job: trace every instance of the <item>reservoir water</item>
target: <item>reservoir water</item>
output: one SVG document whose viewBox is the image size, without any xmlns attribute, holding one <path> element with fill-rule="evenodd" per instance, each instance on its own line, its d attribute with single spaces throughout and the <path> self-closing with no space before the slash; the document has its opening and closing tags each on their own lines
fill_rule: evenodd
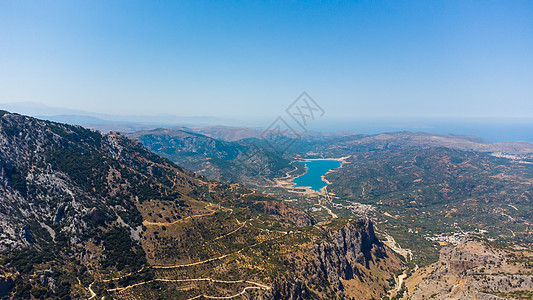
<svg viewBox="0 0 533 300">
<path fill-rule="evenodd" d="M 293 182 L 296 184 L 295 187 L 310 187 L 315 191 L 320 191 L 320 189 L 324 187 L 328 184 L 322 180 L 322 176 L 331 170 L 337 168 L 341 166 L 341 162 L 336 160 L 313 160 L 309 161 L 303 161 L 307 168 L 307 172 L 303 175 L 294 179 Z"/>
</svg>

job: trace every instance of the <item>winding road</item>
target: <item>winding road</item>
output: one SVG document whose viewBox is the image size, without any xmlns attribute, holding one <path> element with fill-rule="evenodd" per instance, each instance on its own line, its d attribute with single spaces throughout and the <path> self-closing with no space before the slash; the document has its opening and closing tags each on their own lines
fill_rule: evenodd
<svg viewBox="0 0 533 300">
<path fill-rule="evenodd" d="M 270 289 L 270 287 L 266 285 L 252 281 L 246 280 L 237 280 L 233 281 L 227 280 L 221 280 L 209 278 L 204 278 L 182 279 L 166 279 L 163 278 L 159 279 L 155 279 L 147 281 L 134 284 L 125 287 L 110 289 L 106 291 L 112 292 L 123 291 L 131 288 L 153 282 L 188 282 L 203 281 L 219 283 L 233 284 L 242 283 L 249 283 L 254 285 L 261 289 Z M 207 297 L 213 297 L 212 295 Z M 225 297 L 219 298 L 224 299 Z"/>
<path fill-rule="evenodd" d="M 148 226 L 168 226 L 179 223 L 185 222 L 191 219 L 200 217 L 204 217 L 213 215 L 216 211 L 214 210 L 208 209 L 206 205 L 205 209 L 209 210 L 211 212 L 204 214 L 200 214 L 188 216 L 188 217 L 171 222 L 150 222 L 146 220 L 143 221 L 143 225 Z"/>
<path fill-rule="evenodd" d="M 395 240 L 394 238 L 385 232 L 382 232 L 383 236 L 384 234 L 387 240 L 382 242 L 395 252 L 404 257 L 408 261 L 412 260 L 413 255 L 411 250 L 402 248 Z M 395 279 L 396 283 L 395 287 L 389 291 L 389 298 L 395 293 L 399 292 L 401 290 L 403 282 L 407 276 L 408 269 L 405 269 L 402 274 L 401 274 Z M 415 270 L 419 267 L 416 266 Z"/>
<path fill-rule="evenodd" d="M 267 290 L 272 288 L 262 283 L 246 280 L 239 280 L 233 281 L 208 278 L 173 279 L 157 278 L 151 280 L 137 283 L 122 287 L 110 289 L 106 290 L 109 292 L 120 292 L 139 286 L 153 282 L 196 282 L 201 281 L 230 284 L 245 283 L 252 284 L 252 286 L 244 287 L 242 291 L 236 294 L 229 296 L 221 296 L 199 295 L 190 299 L 197 299 L 202 297 L 210 299 L 232 299 L 243 295 L 249 290 L 256 289 Z M 201 261 L 183 264 L 172 265 L 151 266 L 147 268 L 158 269 L 167 269 L 187 267 L 203 264 L 213 261 L 224 259 L 234 254 L 241 252 L 245 249 L 253 247 L 265 242 L 280 238 L 280 236 L 276 236 L 276 237 L 259 242 L 252 245 L 246 246 L 239 250 L 234 252 Z M 173 222 L 155 222 L 143 221 L 143 225 L 154 226 L 166 226 L 186 221 L 193 218 L 211 216 L 217 211 L 207 208 L 212 205 L 208 205 L 204 208 L 210 211 L 208 213 L 193 215 L 187 217 Z M 241 223 L 237 218 L 236 220 L 237 224 L 241 226 L 221 236 L 216 237 L 214 241 L 231 235 L 245 227 L 252 218 Z M 139 270 L 114 278 L 99 280 L 102 282 L 107 282 L 116 281 L 142 271 L 146 268 L 144 267 Z M 94 299 L 98 296 L 93 290 L 93 285 L 98 281 L 94 281 L 89 285 L 88 290 L 91 295 L 89 299 Z M 277 232 L 273 230 L 266 230 L 270 232 Z M 287 234 L 287 232 L 280 232 L 278 233 Z M 233 209 L 229 209 L 233 213 Z M 262 230 L 264 229 L 258 228 L 256 228 Z"/>
</svg>

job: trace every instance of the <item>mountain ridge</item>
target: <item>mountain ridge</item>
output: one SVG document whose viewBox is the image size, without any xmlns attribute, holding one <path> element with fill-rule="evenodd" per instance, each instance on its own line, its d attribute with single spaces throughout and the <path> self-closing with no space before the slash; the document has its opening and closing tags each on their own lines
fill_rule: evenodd
<svg viewBox="0 0 533 300">
<path fill-rule="evenodd" d="M 139 143 L 114 132 L 105 135 L 81 127 L 56 123 L 0 111 L 0 156 L 2 164 L 0 186 L 0 233 L 3 242 L 0 260 L 4 269 L 0 280 L 9 297 L 36 298 L 91 298 L 104 296 L 111 298 L 156 298 L 160 296 L 178 299 L 206 296 L 228 296 L 244 293 L 269 299 L 313 299 L 320 298 L 379 297 L 389 289 L 394 271 L 402 268 L 402 261 L 374 237 L 371 221 L 338 220 L 333 224 L 316 225 L 311 217 L 300 210 L 238 184 L 223 184 L 183 169 L 149 151 Z M 328 242 L 340 230 L 350 230 L 352 239 L 339 244 Z M 355 258 L 360 251 L 365 260 L 342 261 L 338 259 L 348 244 Z M 362 277 L 341 275 L 347 263 L 352 270 L 357 269 Z M 309 278 L 298 266 L 315 268 L 318 272 Z M 372 283 L 368 291 L 362 294 L 353 286 L 362 286 L 363 282 Z M 326 244 L 331 244 L 325 252 L 313 250 Z M 194 288 L 184 289 L 190 282 L 197 282 Z"/>
</svg>

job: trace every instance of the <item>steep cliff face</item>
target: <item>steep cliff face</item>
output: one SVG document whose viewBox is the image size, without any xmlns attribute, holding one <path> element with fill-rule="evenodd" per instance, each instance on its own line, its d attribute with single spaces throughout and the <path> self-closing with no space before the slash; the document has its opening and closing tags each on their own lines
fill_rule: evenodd
<svg viewBox="0 0 533 300">
<path fill-rule="evenodd" d="M 365 220 L 318 226 L 305 212 L 238 184 L 223 184 L 192 173 L 152 153 L 136 142 L 115 133 L 105 135 L 78 127 L 43 121 L 19 115 L 2 112 L 0 116 L 0 237 L 0 258 L 5 275 L 0 274 L 0 293 L 25 299 L 38 298 L 84 299 L 93 296 L 110 298 L 153 299 L 158 298 L 185 299 L 203 297 L 228 297 L 243 294 L 271 299 L 317 299 L 346 298 L 369 299 L 381 296 L 391 286 L 387 280 L 402 263 L 375 238 L 371 221 Z"/>
<path fill-rule="evenodd" d="M 361 219 L 349 223 L 338 231 L 329 235 L 329 241 L 324 241 L 315 247 L 316 257 L 312 265 L 316 267 L 316 273 L 324 275 L 336 290 L 336 294 L 349 298 L 354 297 L 358 299 L 377 297 L 390 288 L 389 284 L 394 281 L 392 275 L 395 270 L 401 269 L 402 262 L 396 255 L 379 242 L 375 235 L 372 222 L 368 219 Z"/>
<path fill-rule="evenodd" d="M 335 233 L 329 233 L 329 241 L 325 241 L 315 246 L 314 251 L 316 255 L 315 259 L 310 267 L 314 274 L 320 274 L 335 286 L 339 291 L 344 289 L 341 279 L 346 280 L 350 280 L 360 275 L 358 266 L 368 267 L 372 258 L 372 250 L 378 251 L 382 245 L 378 243 L 374 233 L 372 224 L 368 219 L 363 219 L 356 222 L 350 223 Z"/>
<path fill-rule="evenodd" d="M 314 221 L 305 213 L 239 185 L 227 185 L 216 182 L 182 169 L 171 162 L 152 153 L 136 142 L 115 133 L 105 134 L 79 127 L 44 121 L 16 114 L 0 112 L 0 250 L 4 251 L 0 259 L 17 270 L 22 270 L 19 276 L 46 276 L 37 266 L 48 266 L 53 272 L 56 285 L 64 286 L 64 290 L 58 289 L 46 295 L 53 296 L 70 294 L 72 290 L 67 287 L 79 283 L 66 275 L 65 272 L 80 272 L 79 277 L 91 278 L 102 272 L 139 269 L 146 261 L 143 247 L 150 242 L 140 239 L 143 234 L 143 220 L 150 219 L 157 221 L 178 220 L 204 213 L 206 204 L 234 206 L 249 213 L 272 215 L 272 220 L 276 220 L 281 226 L 309 225 Z M 29 287 L 15 286 L 15 295 L 28 296 L 25 291 Z M 224 218 L 219 224 L 210 224 L 207 230 L 231 221 Z M 69 284 L 62 285 L 57 282 L 60 278 Z M 2 286 L 8 286 L 12 281 L 5 281 Z M 46 284 L 36 289 L 47 290 Z M 277 207 L 274 211 L 265 207 Z"/>
<path fill-rule="evenodd" d="M 265 299 L 281 300 L 282 299 L 298 300 L 317 299 L 317 295 L 314 294 L 309 291 L 303 280 L 297 277 L 285 277 L 275 279 L 272 284 L 272 289 L 271 289 L 265 293 Z"/>
<path fill-rule="evenodd" d="M 298 278 L 294 279 L 287 279 L 272 291 L 274 295 L 286 296 L 274 299 L 310 299 L 315 298 L 364 299 L 379 298 L 384 295 L 386 290 L 390 289 L 394 271 L 401 269 L 403 264 L 400 259 L 380 242 L 375 236 L 372 222 L 368 219 L 360 219 L 349 223 L 336 231 L 324 230 L 325 239 L 311 246 L 310 256 L 303 260 L 296 263 L 302 264 L 297 269 Z"/>
<path fill-rule="evenodd" d="M 368 268 L 371 261 L 376 258 L 382 258 L 386 255 L 383 244 L 379 242 L 375 235 L 375 234 L 372 222 L 368 219 L 362 219 L 350 223 L 334 234 L 332 238 L 336 247 L 342 251 L 341 253 L 345 256 L 348 263 L 353 266 L 359 264 Z"/>
</svg>

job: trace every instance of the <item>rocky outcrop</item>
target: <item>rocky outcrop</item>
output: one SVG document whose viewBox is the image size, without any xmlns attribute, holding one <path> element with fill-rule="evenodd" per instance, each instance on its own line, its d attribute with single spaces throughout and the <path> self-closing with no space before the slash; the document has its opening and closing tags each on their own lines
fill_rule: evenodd
<svg viewBox="0 0 533 300">
<path fill-rule="evenodd" d="M 302 300 L 313 299 L 304 282 L 300 279 L 296 277 L 290 278 L 287 277 L 283 278 L 276 278 L 272 284 L 272 288 L 265 293 L 265 299 L 280 300 Z"/>
<path fill-rule="evenodd" d="M 484 265 L 496 263 L 502 260 L 503 255 L 491 250 L 477 251 L 469 251 L 469 247 L 465 247 L 465 245 L 461 245 L 457 247 L 445 247 L 441 249 L 440 254 L 439 261 L 446 263 L 449 272 L 456 274 Z"/>
<path fill-rule="evenodd" d="M 364 218 L 349 223 L 337 231 L 325 231 L 326 239 L 313 245 L 309 259 L 299 267 L 298 279 L 285 279 L 282 284 L 276 285 L 271 293 L 272 299 L 308 299 L 317 298 L 330 298 L 349 299 L 353 297 L 357 299 L 371 299 L 372 295 L 347 290 L 344 283 L 348 282 L 354 285 L 361 284 L 366 285 L 375 284 L 380 287 L 381 291 L 388 289 L 388 282 L 378 282 L 372 275 L 375 270 L 372 266 L 379 266 L 385 270 L 389 270 L 401 267 L 396 257 L 389 257 L 385 247 L 375 236 L 372 222 L 368 219 Z M 387 272 L 382 276 L 387 278 L 391 275 Z"/>
<path fill-rule="evenodd" d="M 368 268 L 369 267 L 369 263 L 374 257 L 381 258 L 385 256 L 383 245 L 377 238 L 374 231 L 373 224 L 369 219 L 364 218 L 350 223 L 337 232 L 332 237 L 335 245 L 346 258 L 351 265 L 360 264 Z"/>
<path fill-rule="evenodd" d="M 368 268 L 371 261 L 376 258 L 385 256 L 384 247 L 378 240 L 375 235 L 372 222 L 368 219 L 361 219 L 350 223 L 335 233 L 329 233 L 329 240 L 316 245 L 314 249 L 315 259 L 308 266 L 309 275 L 319 278 L 324 278 L 339 291 L 343 291 L 343 286 L 341 279 L 346 280 L 350 280 L 362 275 L 358 268 L 364 267 Z"/>
<path fill-rule="evenodd" d="M 519 294 L 528 295 L 533 294 L 533 282 L 532 269 L 528 262 L 531 258 L 531 254 L 527 251 L 494 248 L 480 241 L 466 239 L 454 247 L 445 247 L 441 249 L 439 261 L 416 272 L 406 282 L 409 292 L 408 299 L 480 299 L 493 300 L 508 299 L 505 295 Z"/>
</svg>

